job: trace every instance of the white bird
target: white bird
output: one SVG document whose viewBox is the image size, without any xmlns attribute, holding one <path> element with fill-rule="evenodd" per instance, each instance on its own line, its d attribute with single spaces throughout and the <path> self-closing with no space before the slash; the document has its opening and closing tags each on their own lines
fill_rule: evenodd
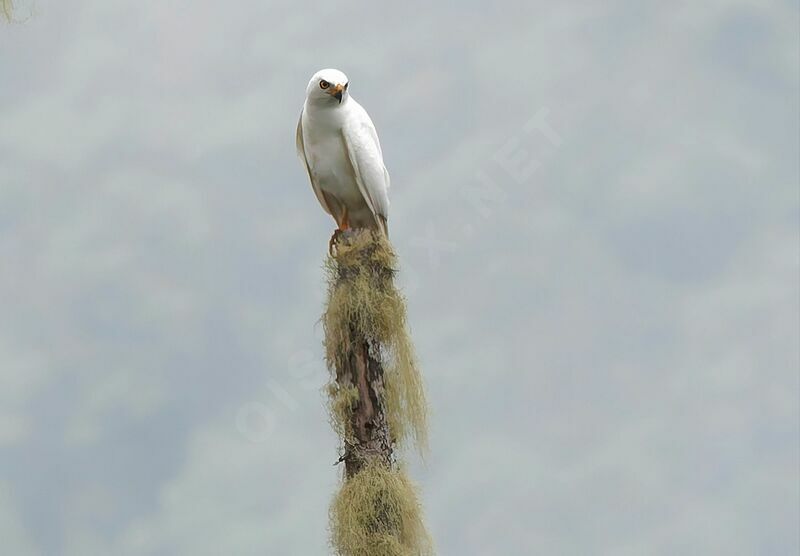
<svg viewBox="0 0 800 556">
<path fill-rule="evenodd" d="M 340 232 L 350 228 L 365 228 L 381 230 L 388 237 L 387 221 L 389 205 L 388 192 L 390 185 L 389 175 L 384 165 L 381 148 L 375 126 L 364 108 L 350 96 L 348 77 L 337 69 L 323 69 L 313 75 L 306 88 L 306 98 L 297 127 L 296 140 L 298 155 L 304 163 L 313 189 L 323 209 L 334 218 Z"/>
</svg>

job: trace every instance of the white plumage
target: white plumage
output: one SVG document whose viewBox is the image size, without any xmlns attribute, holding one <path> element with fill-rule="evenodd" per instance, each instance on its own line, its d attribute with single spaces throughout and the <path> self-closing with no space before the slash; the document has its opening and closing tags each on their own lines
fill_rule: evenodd
<svg viewBox="0 0 800 556">
<path fill-rule="evenodd" d="M 345 74 L 336 69 L 324 69 L 314 74 L 307 87 L 306 98 L 297 128 L 296 138 L 298 154 L 305 165 L 314 191 L 321 205 L 335 220 L 339 229 L 358 228 L 379 229 L 388 235 L 387 221 L 389 204 L 388 193 L 390 182 L 388 173 L 384 165 L 379 140 L 373 123 L 366 111 L 349 94 L 349 81 Z"/>
</svg>

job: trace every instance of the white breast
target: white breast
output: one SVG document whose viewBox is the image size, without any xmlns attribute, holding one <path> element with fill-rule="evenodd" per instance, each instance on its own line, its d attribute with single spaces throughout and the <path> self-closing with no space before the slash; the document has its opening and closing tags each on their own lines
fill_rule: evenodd
<svg viewBox="0 0 800 556">
<path fill-rule="evenodd" d="M 330 193 L 352 208 L 364 204 L 363 197 L 359 191 L 341 131 L 341 122 L 334 117 L 330 117 L 326 114 L 313 117 L 308 115 L 307 109 L 303 115 L 303 137 L 310 169 L 321 189 Z"/>
</svg>

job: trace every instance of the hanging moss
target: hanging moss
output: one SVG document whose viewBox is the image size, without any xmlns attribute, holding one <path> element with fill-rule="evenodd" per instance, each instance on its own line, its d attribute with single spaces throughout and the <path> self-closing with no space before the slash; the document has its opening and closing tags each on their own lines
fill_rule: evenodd
<svg viewBox="0 0 800 556">
<path fill-rule="evenodd" d="M 353 429 L 360 403 L 371 403 L 345 373 L 337 377 L 337 372 L 352 368 L 354 354 L 363 354 L 364 345 L 369 346 L 370 359 L 380 364 L 383 373 L 366 387 L 381 400 L 375 406 L 382 408 L 391 442 L 402 446 L 410 441 L 423 452 L 427 443 L 426 431 L 427 409 L 421 376 L 407 328 L 405 300 L 394 285 L 396 257 L 384 235 L 364 230 L 349 233 L 337 243 L 336 254 L 327 258 L 328 300 L 323 320 L 327 364 L 333 375 L 328 388 L 330 418 L 346 449 L 356 447 L 360 441 Z M 427 556 L 433 554 L 432 542 L 423 524 L 421 508 L 416 491 L 403 469 L 392 456 L 390 449 L 388 457 L 365 457 L 354 470 L 348 467 L 346 477 L 330 508 L 331 541 L 333 552 L 340 556 Z"/>
<path fill-rule="evenodd" d="M 342 386 L 335 382 L 331 382 L 328 386 L 329 404 L 329 412 L 332 427 L 344 443 L 354 444 L 356 441 L 352 428 L 352 415 L 356 405 L 359 400 L 359 394 L 358 389 L 354 386 Z"/>
<path fill-rule="evenodd" d="M 13 4 L 12 0 L 0 0 L 0 13 L 7 21 L 11 21 L 13 8 Z"/>
<path fill-rule="evenodd" d="M 382 362 L 384 369 L 386 413 L 393 440 L 402 445 L 410 439 L 423 453 L 427 445 L 427 408 L 421 376 L 407 328 L 405 300 L 394 285 L 396 258 L 391 246 L 382 234 L 364 230 L 338 243 L 336 255 L 328 257 L 326 264 L 328 279 L 328 301 L 323 320 L 328 367 L 333 370 L 345 364 L 343 360 L 360 338 L 365 339 L 380 352 L 370 354 Z"/>
<path fill-rule="evenodd" d="M 330 513 L 333 551 L 340 556 L 427 556 L 433 554 L 432 543 L 421 519 L 422 512 L 416 491 L 402 469 L 390 469 L 374 461 L 364 467 L 359 473 L 345 482 L 333 502 Z"/>
</svg>

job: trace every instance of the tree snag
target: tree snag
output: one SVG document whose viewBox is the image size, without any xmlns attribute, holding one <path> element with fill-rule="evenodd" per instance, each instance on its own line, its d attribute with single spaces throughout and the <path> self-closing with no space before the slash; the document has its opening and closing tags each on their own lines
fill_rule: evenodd
<svg viewBox="0 0 800 556">
<path fill-rule="evenodd" d="M 414 556 L 432 553 L 430 539 L 422 522 L 420 505 L 415 490 L 397 459 L 397 449 L 409 440 L 423 448 L 426 440 L 426 407 L 421 379 L 406 326 L 405 301 L 394 286 L 395 256 L 384 235 L 367 230 L 350 230 L 337 234 L 326 266 L 328 273 L 328 299 L 324 319 L 326 358 L 332 379 L 329 385 L 331 423 L 341 438 L 343 453 L 339 461 L 345 463 L 344 482 L 331 507 L 332 549 L 341 556 Z"/>
</svg>

